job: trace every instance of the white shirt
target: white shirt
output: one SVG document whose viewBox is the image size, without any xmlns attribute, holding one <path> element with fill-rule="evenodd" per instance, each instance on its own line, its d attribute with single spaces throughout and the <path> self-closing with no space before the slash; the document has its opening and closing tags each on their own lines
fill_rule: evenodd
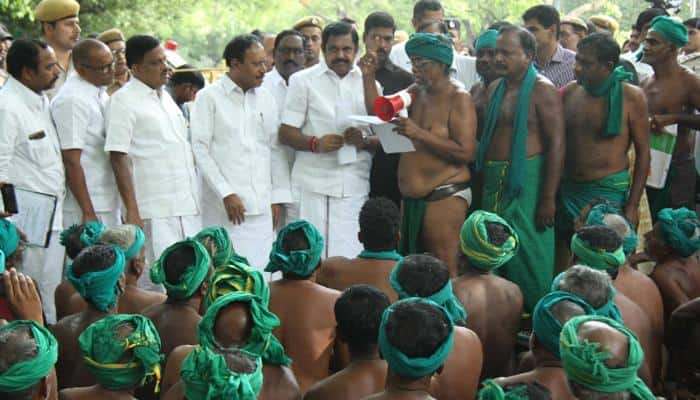
<svg viewBox="0 0 700 400">
<path fill-rule="evenodd" d="M 213 205 L 222 208 L 222 199 L 231 194 L 236 194 L 242 199 L 246 215 L 259 215 L 268 212 L 272 203 L 291 203 L 291 195 L 289 179 L 289 167 L 277 137 L 279 123 L 276 103 L 271 93 L 261 87 L 244 91 L 226 74 L 225 74 L 214 83 L 198 93 L 192 110 L 191 119 L 192 144 L 195 157 L 205 181 L 219 198 L 204 198 L 205 206 Z"/>
<path fill-rule="evenodd" d="M 198 215 L 200 211 L 198 203 L 198 187 L 192 151 L 187 138 L 187 129 L 184 116 L 170 96 L 165 90 L 153 90 L 134 76 L 126 85 L 112 95 L 108 106 L 105 151 L 128 153 L 131 162 L 134 190 L 141 217 L 145 219 Z"/>
<path fill-rule="evenodd" d="M 263 82 L 261 86 L 274 96 L 277 106 L 280 121 L 281 120 L 284 108 L 288 87 L 287 83 L 275 67 L 269 72 L 265 74 Z"/>
<path fill-rule="evenodd" d="M 53 230 L 62 229 L 62 213 L 61 206 L 65 193 L 65 180 L 62 159 L 60 154 L 59 141 L 51 119 L 48 98 L 44 95 L 39 95 L 11 76 L 0 91 L 0 181 L 11 183 L 17 187 L 58 196 L 58 204 L 53 223 Z"/>
<path fill-rule="evenodd" d="M 342 134 L 337 122 L 339 118 L 343 118 L 349 115 L 366 115 L 362 76 L 361 72 L 356 66 L 345 76 L 341 78 L 327 66 L 326 61 L 321 61 L 317 65 L 296 73 L 290 77 L 289 87 L 282 119 L 282 123 L 300 129 L 304 135 L 321 137 L 329 133 Z M 370 152 L 357 150 L 357 161 L 346 164 L 339 164 L 337 152 L 320 154 L 297 150 L 291 176 L 292 186 L 327 196 L 342 197 L 365 195 L 369 192 L 369 176 L 371 157 Z M 336 108 L 345 109 L 345 115 L 336 115 Z"/>
<path fill-rule="evenodd" d="M 59 73 L 58 78 L 54 84 L 52 88 L 43 93 L 51 100 L 56 96 L 60 88 L 64 85 L 66 81 L 68 76 L 72 74 L 74 70 L 74 67 L 72 59 L 72 54 L 69 58 L 69 62 L 67 67 L 68 68 L 64 70 L 60 64 L 58 64 L 59 69 Z"/>
<path fill-rule="evenodd" d="M 475 57 L 467 56 L 460 54 L 453 48 L 453 61 L 451 67 L 451 77 L 461 83 L 466 90 L 469 90 L 479 79 L 476 69 L 476 61 Z M 406 42 L 401 42 L 392 47 L 389 57 L 393 63 L 412 74 L 412 67 L 410 59 L 406 52 L 405 47 Z"/>
<path fill-rule="evenodd" d="M 109 98 L 104 87 L 98 87 L 85 80 L 76 73 L 72 73 L 51 102 L 51 114 L 58 134 L 61 150 L 67 150 L 76 149 L 81 151 L 80 161 L 88 190 L 95 212 L 110 212 L 119 208 L 119 195 L 108 155 L 104 150 L 105 140 L 105 120 L 104 116 Z M 64 206 L 65 210 L 72 212 L 81 212 L 79 205 L 71 191 L 67 190 L 66 201 Z"/>
<path fill-rule="evenodd" d="M 628 52 L 621 55 L 620 57 L 632 62 L 635 69 L 637 73 L 638 79 L 640 83 L 646 78 L 654 75 L 654 71 L 652 66 L 648 64 L 641 61 L 637 61 L 638 54 L 642 51 L 641 47 L 637 52 Z"/>
</svg>

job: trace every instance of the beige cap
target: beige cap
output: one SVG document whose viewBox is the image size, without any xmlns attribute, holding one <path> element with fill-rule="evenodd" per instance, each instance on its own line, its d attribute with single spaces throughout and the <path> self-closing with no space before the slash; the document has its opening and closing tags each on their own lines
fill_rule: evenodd
<svg viewBox="0 0 700 400">
<path fill-rule="evenodd" d="M 304 16 L 294 24 L 293 27 L 294 30 L 299 30 L 302 28 L 311 26 L 316 27 L 323 29 L 324 22 L 322 18 L 317 16 Z"/>
<path fill-rule="evenodd" d="M 123 34 L 118 28 L 113 28 L 103 32 L 97 36 L 97 39 L 101 41 L 106 44 L 117 41 L 125 41 L 125 38 Z"/>
<path fill-rule="evenodd" d="M 589 21 L 597 27 L 608 31 L 612 34 L 615 34 L 619 28 L 619 23 L 613 18 L 609 16 L 605 15 L 597 15 L 590 17 Z"/>
<path fill-rule="evenodd" d="M 582 29 L 586 31 L 587 32 L 588 31 L 588 27 L 586 23 L 583 19 L 577 17 L 571 16 L 564 16 L 561 20 L 561 24 L 569 24 Z"/>
</svg>

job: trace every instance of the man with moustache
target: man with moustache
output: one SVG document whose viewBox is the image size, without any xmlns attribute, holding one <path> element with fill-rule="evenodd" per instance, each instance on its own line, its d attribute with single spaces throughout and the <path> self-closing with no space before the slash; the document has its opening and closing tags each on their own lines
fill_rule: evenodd
<svg viewBox="0 0 700 400">
<path fill-rule="evenodd" d="M 145 235 L 145 261 L 148 269 L 166 247 L 177 241 L 197 233 L 201 228 L 198 186 L 192 151 L 188 141 L 185 120 L 180 110 L 163 87 L 167 79 L 167 69 L 165 52 L 157 38 L 137 34 L 126 42 L 126 59 L 134 78 L 113 95 L 108 106 L 105 151 L 110 152 L 110 159 L 125 211 L 125 222 L 142 227 Z M 145 272 L 138 283 L 142 288 L 161 289 L 149 280 Z"/>
<path fill-rule="evenodd" d="M 47 96 L 51 99 L 66 80 L 68 75 L 73 69 L 73 63 L 71 57 L 71 51 L 80 38 L 81 29 L 79 25 L 79 20 L 78 15 L 80 8 L 80 4 L 74 0 L 42 0 L 36 7 L 34 11 L 34 16 L 41 24 L 41 29 L 46 41 L 54 50 L 58 63 L 60 73 L 59 78 L 52 89 L 46 91 Z"/>
<path fill-rule="evenodd" d="M 114 79 L 107 89 L 107 94 L 111 96 L 114 92 L 126 84 L 130 76 L 126 61 L 126 47 L 124 35 L 120 30 L 113 28 L 101 33 L 97 38 L 108 46 L 115 58 L 114 75 Z"/>
<path fill-rule="evenodd" d="M 10 77 L 0 92 L 0 182 L 10 182 L 19 187 L 56 196 L 57 202 L 48 248 L 33 246 L 25 248 L 22 263 L 22 272 L 33 278 L 38 284 L 48 323 L 55 323 L 56 318 L 53 292 L 61 280 L 64 251 L 58 240 L 62 229 L 63 201 L 65 194 L 65 182 L 64 169 L 60 154 L 59 140 L 50 115 L 49 102 L 44 92 L 56 83 L 59 73 L 56 57 L 52 48 L 40 40 L 19 39 L 14 42 L 8 53 L 7 62 Z"/>
<path fill-rule="evenodd" d="M 315 16 L 306 16 L 297 21 L 293 26 L 293 30 L 301 32 L 305 39 L 304 44 L 304 51 L 305 59 L 304 63 L 306 69 L 319 63 L 320 60 L 322 33 L 324 23 L 322 18 Z"/>
<path fill-rule="evenodd" d="M 367 106 L 363 92 L 363 78 L 359 68 L 353 66 L 359 43 L 359 36 L 352 26 L 343 22 L 335 22 L 325 27 L 322 35 L 324 56 L 324 61 L 313 67 L 292 75 L 279 134 L 280 141 L 296 150 L 291 179 L 293 204 L 289 211 L 290 220 L 306 219 L 319 228 L 325 240 L 324 257 L 331 256 L 354 257 L 363 249 L 355 234 L 359 231 L 358 214 L 369 193 L 369 176 L 371 153 L 379 143 L 369 139 L 364 132 L 342 121 L 346 115 L 367 115 Z M 347 145 L 342 154 L 338 150 Z"/>
<path fill-rule="evenodd" d="M 203 213 L 204 226 L 222 225 L 226 228 L 238 252 L 246 256 L 253 266 L 262 270 L 274 240 L 274 230 L 282 209 L 282 204 L 291 202 L 288 162 L 277 141 L 278 115 L 276 103 L 272 94 L 260 86 L 266 73 L 265 49 L 256 35 L 242 35 L 236 37 L 226 45 L 223 56 L 230 71 L 216 82 L 200 92 L 195 101 L 192 111 L 191 126 L 193 149 L 198 166 L 205 179 Z"/>
<path fill-rule="evenodd" d="M 275 100 L 280 119 L 283 112 L 289 83 L 289 79 L 291 75 L 303 69 L 305 60 L 304 51 L 306 42 L 306 38 L 301 32 L 293 30 L 283 30 L 275 38 L 273 53 L 274 57 L 274 68 L 265 75 L 263 82 L 261 86 L 271 93 Z"/>
</svg>

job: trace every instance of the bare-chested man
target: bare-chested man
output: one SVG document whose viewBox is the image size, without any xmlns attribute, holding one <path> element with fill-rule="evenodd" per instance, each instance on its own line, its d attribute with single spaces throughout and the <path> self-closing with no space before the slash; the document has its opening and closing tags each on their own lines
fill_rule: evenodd
<svg viewBox="0 0 700 400">
<path fill-rule="evenodd" d="M 150 276 L 152 281 L 157 284 L 163 284 L 166 290 L 167 298 L 166 302 L 152 306 L 143 311 L 144 315 L 152 320 L 161 337 L 162 343 L 162 353 L 167 356 L 175 348 L 180 345 L 197 343 L 196 327 L 201 319 L 201 307 L 202 301 L 207 291 L 208 281 L 212 271 L 212 266 L 210 257 L 203 245 L 193 239 L 186 239 L 172 245 L 165 250 L 158 260 L 151 268 Z"/>
<path fill-rule="evenodd" d="M 507 23 L 498 22 L 493 24 L 477 38 L 475 42 L 476 60 L 476 69 L 481 80 L 474 84 L 470 89 L 470 93 L 472 97 L 478 117 L 478 122 L 481 122 L 486 112 L 486 106 L 488 102 L 488 88 L 492 82 L 498 78 L 495 71 L 494 62 L 496 47 L 496 42 L 498 35 L 498 30 Z"/>
<path fill-rule="evenodd" d="M 440 374 L 453 346 L 454 338 L 454 326 L 452 319 L 444 308 L 429 300 L 412 298 L 398 301 L 384 311 L 379 331 L 379 345 L 380 353 L 387 362 L 388 366 L 385 389 L 381 393 L 365 398 L 367 400 L 431 400 L 435 399 L 431 394 L 431 381 L 436 374 Z"/>
<path fill-rule="evenodd" d="M 559 291 L 553 291 L 544 296 L 537 304 L 533 312 L 533 330 L 530 340 L 530 350 L 534 356 L 534 370 L 508 377 L 495 379 L 496 383 L 503 386 L 519 383 L 538 382 L 548 388 L 552 395 L 552 399 L 574 400 L 575 398 L 568 387 L 566 377 L 561 362 L 559 347 L 559 338 L 562 327 L 567 321 L 575 316 L 593 314 L 593 308 L 581 298 L 570 293 Z"/>
<path fill-rule="evenodd" d="M 643 56 L 642 61 L 652 66 L 655 74 L 640 82 L 648 100 L 650 123 L 650 143 L 652 149 L 658 149 L 662 142 L 666 142 L 664 133 L 672 126 L 677 125 L 677 135 L 671 163 L 663 189 L 646 188 L 652 220 L 656 221 L 657 215 L 660 210 L 667 207 L 674 208 L 686 207 L 695 210 L 695 198 L 694 135 L 690 130 L 700 128 L 700 116 L 694 113 L 700 106 L 700 78 L 690 70 L 683 67 L 678 63 L 678 52 L 688 41 L 687 28 L 680 22 L 665 16 L 659 16 L 654 18 L 643 42 Z"/>
<path fill-rule="evenodd" d="M 381 197 L 368 200 L 363 206 L 359 215 L 360 232 L 358 234 L 358 239 L 363 245 L 364 249 L 357 258 L 333 257 L 323 260 L 317 279 L 317 283 L 330 288 L 342 291 L 356 284 L 365 284 L 370 285 L 382 291 L 393 302 L 397 300 L 397 296 L 389 283 L 389 276 L 396 263 L 402 258 L 396 250 L 399 238 L 400 213 L 398 207 L 390 200 Z"/>
<path fill-rule="evenodd" d="M 526 243 L 511 260 L 499 270 L 499 274 L 519 285 L 524 297 L 525 312 L 531 312 L 535 304 L 548 290 L 553 273 L 555 197 L 563 167 L 564 153 L 564 124 L 561 98 L 553 84 L 544 77 L 537 74 L 533 62 L 536 46 L 535 37 L 522 27 L 506 26 L 500 29 L 496 45 L 495 70 L 501 78 L 489 86 L 489 102 L 476 159 L 476 170 L 482 174 L 481 179 L 483 183 L 481 205 L 484 210 L 496 213 L 509 222 L 517 233 L 522 243 Z"/>
<path fill-rule="evenodd" d="M 450 79 L 450 68 L 455 54 L 447 36 L 424 33 L 417 33 L 405 44 L 406 51 L 410 58 L 416 83 L 409 89 L 414 99 L 408 111 L 409 118 L 399 117 L 396 121 L 396 132 L 411 139 L 417 151 L 401 154 L 398 173 L 399 187 L 404 198 L 400 252 L 405 255 L 429 251 L 449 265 L 451 276 L 456 276 L 459 230 L 471 202 L 470 175 L 467 165 L 473 158 L 475 143 L 476 115 L 470 94 Z M 368 53 L 361 61 L 366 99 L 376 99 L 376 93 L 371 93 L 374 88 L 368 81 L 373 79 L 370 73 L 375 57 Z"/>
<path fill-rule="evenodd" d="M 520 325 L 523 305 L 523 297 L 517 285 L 492 273 L 515 255 L 521 245 L 514 230 L 506 221 L 494 214 L 479 210 L 472 212 L 463 225 L 460 236 L 461 250 L 459 269 L 459 276 L 452 283 L 455 296 L 469 312 L 467 326 L 476 333 L 481 340 L 484 356 L 481 377 L 487 378 L 511 375 L 515 370 L 515 344 Z"/>
<path fill-rule="evenodd" d="M 279 319 L 268 310 L 259 290 L 254 293 L 242 292 L 234 292 L 217 297 L 209 307 L 198 327 L 198 341 L 200 345 L 220 353 L 240 349 L 262 358 L 264 381 L 258 399 L 263 400 L 298 400 L 300 396 L 299 388 L 289 367 L 290 361 L 280 343 L 270 332 L 280 324 Z M 180 378 L 183 361 L 197 346 L 183 345 L 174 349 L 169 356 L 163 377 L 162 392 L 164 393 L 175 387 Z"/>
<path fill-rule="evenodd" d="M 695 212 L 682 208 L 680 209 L 662 209 L 657 216 L 657 221 L 652 230 L 645 235 L 645 245 L 647 254 L 657 263 L 651 276 L 658 286 L 662 296 L 666 315 L 670 316 L 673 311 L 680 306 L 700 296 L 700 261 L 697 256 L 700 249 L 700 225 Z"/>
<path fill-rule="evenodd" d="M 454 296 L 447 266 L 441 261 L 431 255 L 414 255 L 406 257 L 398 263 L 391 274 L 390 283 L 401 299 L 409 297 L 419 297 L 428 299 L 445 308 L 456 325 L 454 329 L 454 344 L 446 361 L 442 372 L 435 378 L 431 393 L 440 399 L 465 399 L 474 398 L 477 392 L 483 358 L 483 353 L 480 340 L 474 332 L 465 327 L 467 315 L 459 300 Z"/>
<path fill-rule="evenodd" d="M 56 368 L 60 388 L 84 386 L 89 386 L 95 383 L 95 379 L 89 374 L 81 362 L 81 356 L 78 347 L 78 337 L 90 324 L 116 311 L 118 298 L 123 289 L 123 271 L 125 263 L 125 257 L 121 250 L 110 245 L 94 245 L 86 248 L 78 254 L 72 264 L 68 266 L 66 276 L 87 303 L 87 308 L 83 311 L 63 318 L 51 328 L 59 344 L 59 354 Z"/>
<path fill-rule="evenodd" d="M 78 338 L 79 345 L 84 364 L 98 384 L 88 387 L 63 389 L 59 394 L 59 400 L 92 400 L 97 399 L 134 400 L 134 389 L 143 385 L 146 381 L 160 378 L 160 338 L 151 321 L 142 315 L 109 315 L 89 326 Z"/>
<path fill-rule="evenodd" d="M 341 293 L 337 290 L 326 288 L 316 283 L 316 274 L 324 247 L 323 238 L 318 230 L 307 221 L 299 220 L 289 224 L 279 232 L 271 252 L 266 272 L 282 272 L 283 278 L 270 284 L 270 300 L 269 309 L 281 320 L 281 325 L 273 332 L 287 350 L 289 357 L 293 360 L 292 369 L 303 393 L 315 383 L 331 375 L 331 360 L 334 356 L 341 369 L 347 361 L 344 353 L 337 348 L 336 333 L 336 323 L 333 307 Z"/>
<path fill-rule="evenodd" d="M 576 82 L 569 83 L 564 90 L 564 108 L 566 123 L 566 162 L 565 173 L 559 192 L 556 220 L 557 238 L 557 270 L 561 271 L 567 267 L 569 258 L 568 245 L 573 232 L 573 223 L 583 208 L 596 198 L 604 198 L 623 206 L 625 217 L 636 227 L 639 217 L 639 203 L 646 180 L 650 161 L 648 138 L 647 105 L 642 90 L 626 82 L 633 76 L 618 66 L 620 50 L 615 40 L 609 35 L 595 32 L 579 41 L 575 67 Z M 634 145 L 635 155 L 634 176 L 630 179 L 628 152 L 630 145 Z"/>
<path fill-rule="evenodd" d="M 309 389 L 304 396 L 304 400 L 322 400 L 326 399 L 343 400 L 355 400 L 382 391 L 385 385 L 387 370 L 387 363 L 380 358 L 377 339 L 383 311 L 390 305 L 389 298 L 376 288 L 366 285 L 354 285 L 344 291 L 335 304 L 335 315 L 337 323 L 338 339 L 348 345 L 351 361 L 349 365 L 344 369 L 319 382 Z"/>
</svg>

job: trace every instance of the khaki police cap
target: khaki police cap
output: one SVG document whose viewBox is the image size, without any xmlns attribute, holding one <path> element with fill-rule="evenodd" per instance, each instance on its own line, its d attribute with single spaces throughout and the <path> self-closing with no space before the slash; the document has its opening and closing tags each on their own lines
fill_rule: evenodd
<svg viewBox="0 0 700 400">
<path fill-rule="evenodd" d="M 306 16 L 297 21 L 293 26 L 293 29 L 298 30 L 302 28 L 311 26 L 316 27 L 323 29 L 324 22 L 322 18 L 317 16 Z"/>
<path fill-rule="evenodd" d="M 97 36 L 97 39 L 101 41 L 106 44 L 117 41 L 125 41 L 124 35 L 119 29 L 113 28 L 103 32 Z"/>
<path fill-rule="evenodd" d="M 43 22 L 52 22 L 71 17 L 77 16 L 81 6 L 74 0 L 42 0 L 35 9 L 34 13 L 37 20 Z"/>
</svg>

